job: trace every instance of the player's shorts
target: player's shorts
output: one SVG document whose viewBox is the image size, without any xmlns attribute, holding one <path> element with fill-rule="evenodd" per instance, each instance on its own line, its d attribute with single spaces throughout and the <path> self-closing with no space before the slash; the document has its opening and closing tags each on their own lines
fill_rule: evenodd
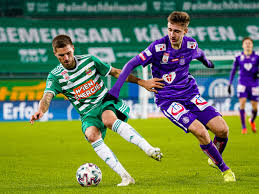
<svg viewBox="0 0 259 194">
<path fill-rule="evenodd" d="M 238 83 L 237 90 L 237 94 L 238 98 L 246 98 L 250 100 L 257 101 L 258 101 L 259 97 L 259 88 L 258 86 L 256 87 L 247 86 L 239 84 Z"/>
<path fill-rule="evenodd" d="M 204 126 L 213 118 L 217 116 L 221 116 L 221 114 L 213 107 L 207 104 L 209 103 L 199 95 L 195 95 L 190 101 L 173 101 L 166 103 L 163 104 L 160 108 L 164 115 L 176 125 L 183 129 L 186 133 L 189 133 L 188 129 L 192 122 L 196 119 L 200 121 Z"/>
<path fill-rule="evenodd" d="M 82 130 L 85 135 L 85 133 L 86 129 L 91 126 L 95 126 L 96 127 L 100 130 L 102 134 L 102 138 L 104 139 L 106 134 L 107 127 L 103 124 L 102 119 L 102 113 L 106 110 L 111 110 L 115 113 L 118 118 L 119 119 L 126 122 L 128 120 L 130 108 L 128 106 L 123 100 L 119 99 L 118 98 L 118 101 L 115 105 L 114 101 L 109 101 L 100 104 L 92 110 L 90 111 L 85 115 L 81 117 L 82 125 Z"/>
</svg>

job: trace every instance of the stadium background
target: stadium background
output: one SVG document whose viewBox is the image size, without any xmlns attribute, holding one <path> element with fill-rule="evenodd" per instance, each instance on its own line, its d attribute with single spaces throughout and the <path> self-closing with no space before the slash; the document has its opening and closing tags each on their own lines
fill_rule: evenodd
<svg viewBox="0 0 259 194">
<path fill-rule="evenodd" d="M 45 86 L 45 82 L 48 72 L 59 63 L 52 52 L 51 43 L 53 37 L 60 33 L 64 33 L 71 36 L 75 45 L 75 54 L 92 54 L 115 67 L 120 68 L 130 59 L 146 48 L 151 42 L 167 34 L 167 15 L 174 10 L 180 10 L 188 12 L 191 17 L 188 35 L 194 37 L 200 46 L 215 63 L 215 69 L 207 69 L 197 61 L 193 61 L 190 67 L 190 71 L 195 77 L 200 88 L 202 96 L 224 113 L 236 113 L 238 106 L 236 95 L 228 96 L 227 89 L 229 74 L 235 54 L 242 50 L 241 41 L 243 37 L 250 36 L 254 41 L 255 50 L 259 51 L 259 2 L 243 0 L 206 0 L 194 1 L 188 0 L 184 1 L 178 0 L 172 1 L 158 0 L 128 1 L 118 0 L 114 1 L 74 0 L 67 1 L 49 0 L 0 0 L 0 51 L 1 55 L 0 66 L 0 121 L 26 121 L 37 110 L 38 102 L 42 96 Z M 78 119 L 79 117 L 68 101 L 59 95 L 55 98 L 43 120 L 67 120 Z M 137 85 L 125 83 L 120 97 L 126 99 L 131 108 L 131 118 L 141 117 L 142 111 L 140 103 L 141 95 Z M 160 115 L 153 102 L 152 94 L 149 94 L 148 115 L 153 116 Z M 108 88 L 112 86 L 115 81 L 112 77 L 107 77 Z M 143 76 L 141 67 L 133 73 L 138 76 Z M 234 90 L 238 81 L 235 78 Z"/>
</svg>

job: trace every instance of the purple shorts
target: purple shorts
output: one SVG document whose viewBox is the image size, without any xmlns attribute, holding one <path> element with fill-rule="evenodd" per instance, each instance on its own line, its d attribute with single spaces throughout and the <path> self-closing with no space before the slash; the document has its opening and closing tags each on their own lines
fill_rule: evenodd
<svg viewBox="0 0 259 194">
<path fill-rule="evenodd" d="M 213 107 L 209 105 L 208 105 L 207 101 L 203 99 L 200 95 L 196 95 L 189 101 L 174 101 L 168 102 L 163 104 L 160 108 L 164 115 L 173 122 L 173 123 L 181 128 L 187 133 L 189 132 L 188 129 L 192 122 L 196 119 L 200 121 L 204 126 L 213 118 L 217 116 L 221 116 L 221 114 Z"/>
<path fill-rule="evenodd" d="M 237 90 L 237 94 L 238 98 L 246 98 L 250 100 L 257 101 L 258 101 L 259 93 L 259 87 L 257 86 L 258 87 L 254 86 L 256 87 L 247 86 L 239 84 L 238 83 Z"/>
</svg>

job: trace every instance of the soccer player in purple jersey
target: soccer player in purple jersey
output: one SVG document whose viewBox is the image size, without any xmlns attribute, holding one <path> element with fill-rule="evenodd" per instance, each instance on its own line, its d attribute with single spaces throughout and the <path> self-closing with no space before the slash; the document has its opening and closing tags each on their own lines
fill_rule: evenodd
<svg viewBox="0 0 259 194">
<path fill-rule="evenodd" d="M 242 127 L 242 134 L 246 134 L 247 132 L 245 114 L 245 105 L 248 98 L 251 102 L 252 108 L 252 112 L 251 117 L 249 120 L 250 125 L 253 132 L 256 133 L 255 119 L 257 115 L 257 111 L 259 92 L 259 84 L 257 75 L 258 73 L 259 60 L 259 56 L 253 50 L 253 40 L 249 37 L 245 37 L 242 42 L 243 52 L 236 56 L 230 76 L 228 91 L 230 95 L 232 86 L 231 85 L 233 81 L 237 68 L 239 68 L 239 76 L 237 90 L 237 95 L 239 99 L 240 107 L 240 116 Z"/>
<path fill-rule="evenodd" d="M 152 74 L 154 78 L 163 78 L 164 88 L 153 86 L 159 89 L 155 90 L 155 102 L 167 118 L 186 132 L 191 132 L 197 138 L 204 153 L 209 157 L 208 161 L 209 165 L 220 169 L 226 182 L 232 182 L 236 181 L 234 173 L 231 170 L 224 162 L 221 155 L 225 148 L 228 140 L 229 129 L 226 123 L 214 107 L 208 105 L 207 101 L 202 98 L 199 93 L 198 87 L 194 78 L 189 72 L 189 65 L 192 59 L 197 59 L 203 63 L 207 68 L 214 68 L 213 62 L 207 60 L 202 50 L 198 48 L 198 45 L 195 39 L 185 36 L 188 30 L 188 26 L 190 19 L 188 13 L 173 11 L 168 18 L 168 35 L 152 43 L 142 52 L 131 60 L 124 66 L 123 70 L 115 84 L 105 97 L 103 101 L 114 100 L 118 98 L 120 89 L 132 69 L 140 65 L 145 66 L 152 63 Z M 214 142 L 211 141 L 207 128 L 215 134 Z"/>
</svg>

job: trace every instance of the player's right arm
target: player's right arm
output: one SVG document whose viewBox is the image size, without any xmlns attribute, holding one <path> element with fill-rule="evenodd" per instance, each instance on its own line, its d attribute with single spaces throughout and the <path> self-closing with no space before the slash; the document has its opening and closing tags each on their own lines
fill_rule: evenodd
<svg viewBox="0 0 259 194">
<path fill-rule="evenodd" d="M 31 116 L 30 123 L 33 124 L 35 120 L 38 120 L 42 118 L 44 114 L 48 110 L 52 99 L 53 99 L 54 95 L 53 93 L 47 92 L 43 94 L 43 96 L 39 103 L 39 106 L 38 111 Z"/>
<path fill-rule="evenodd" d="M 237 56 L 233 64 L 233 67 L 230 73 L 229 83 L 228 88 L 228 92 L 230 96 L 232 92 L 231 90 L 231 86 L 236 72 L 238 65 L 238 58 Z"/>
</svg>

